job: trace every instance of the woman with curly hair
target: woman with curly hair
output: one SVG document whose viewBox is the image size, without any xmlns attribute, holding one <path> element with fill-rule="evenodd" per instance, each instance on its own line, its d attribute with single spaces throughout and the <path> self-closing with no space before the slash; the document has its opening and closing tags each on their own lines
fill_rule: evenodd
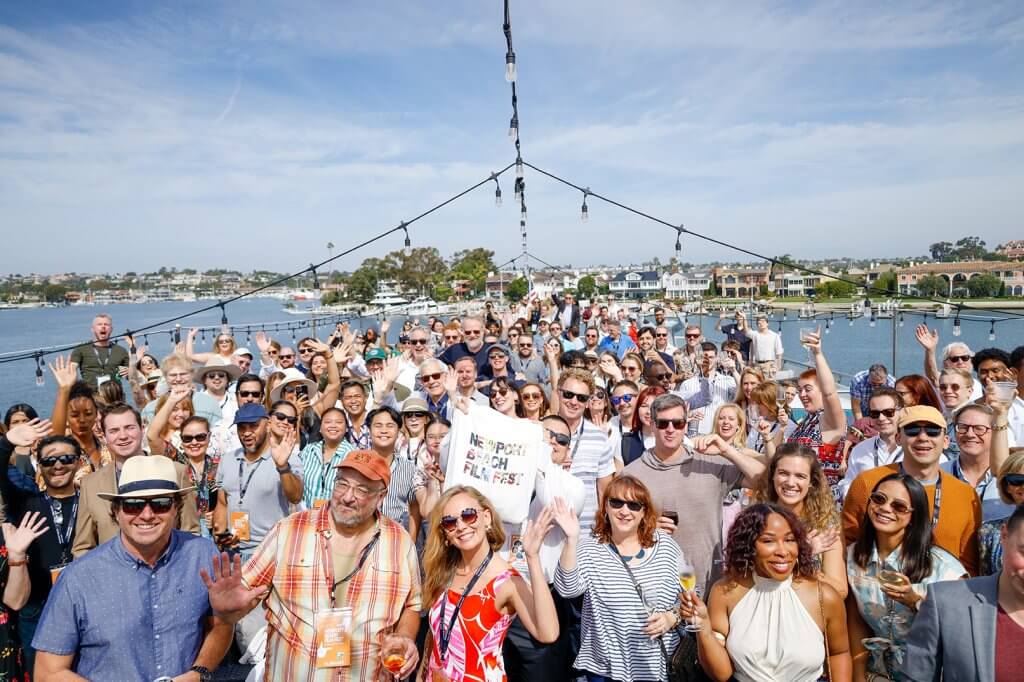
<svg viewBox="0 0 1024 682">
<path fill-rule="evenodd" d="M 506 679 L 502 651 L 505 635 L 514 618 L 518 616 L 528 632 L 542 643 L 552 643 L 559 635 L 557 611 L 545 580 L 535 580 L 532 585 L 496 553 L 504 544 L 505 535 L 500 517 L 489 500 L 476 489 L 468 486 L 454 486 L 443 494 L 432 512 L 424 557 L 423 603 L 429 606 L 429 634 L 423 666 L 427 679 L 442 679 L 454 682 L 489 682 Z M 544 537 L 553 524 L 552 511 L 544 510 L 535 522 L 530 522 L 522 538 L 523 549 L 531 575 L 544 576 L 538 553 Z"/>
<path fill-rule="evenodd" d="M 678 641 L 676 627 L 681 622 L 677 610 L 680 588 L 678 576 L 682 560 L 681 550 L 672 537 L 657 527 L 658 513 L 647 487 L 638 479 L 629 475 L 617 475 L 604 490 L 592 533 L 582 539 L 579 523 L 574 512 L 561 500 L 555 501 L 555 519 L 567 537 L 554 578 L 555 587 L 562 596 L 568 598 L 583 596 L 581 642 L 574 668 L 584 671 L 589 682 L 612 680 L 624 682 L 666 680 L 668 675 L 665 652 L 674 651 Z"/>
<path fill-rule="evenodd" d="M 776 452 L 754 490 L 754 498 L 757 502 L 774 503 L 792 512 L 805 527 L 819 579 L 829 584 L 844 598 L 848 591 L 846 564 L 839 519 L 828 484 L 816 455 L 809 447 L 797 444 L 783 444 Z"/>
<path fill-rule="evenodd" d="M 785 680 L 789 682 L 814 682 L 826 672 L 831 682 L 850 682 L 851 664 L 846 627 L 846 612 L 843 600 L 830 585 L 816 579 L 810 544 L 801 523 L 792 512 L 779 505 L 762 503 L 749 507 L 738 516 L 729 533 L 724 560 L 726 575 L 711 587 L 707 607 L 695 593 L 687 593 L 681 613 L 701 628 L 697 635 L 698 659 L 705 672 L 716 680 Z"/>
<path fill-rule="evenodd" d="M 956 558 L 933 543 L 931 512 L 927 493 L 921 483 L 908 474 L 894 473 L 880 480 L 872 490 L 858 540 L 848 550 L 848 568 L 851 591 L 848 598 L 849 630 L 854 669 L 857 679 L 871 680 L 873 676 L 897 682 L 903 678 L 901 672 L 908 633 L 929 584 L 968 577 L 966 570 Z"/>
</svg>

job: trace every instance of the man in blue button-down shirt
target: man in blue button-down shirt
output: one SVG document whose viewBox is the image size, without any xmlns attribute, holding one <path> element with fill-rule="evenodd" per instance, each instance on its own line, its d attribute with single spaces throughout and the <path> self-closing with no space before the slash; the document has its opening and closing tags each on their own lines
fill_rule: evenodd
<svg viewBox="0 0 1024 682">
<path fill-rule="evenodd" d="M 129 458 L 122 469 L 117 494 L 99 493 L 110 502 L 121 533 L 73 562 L 61 574 L 48 599 L 32 644 L 36 651 L 35 679 L 154 680 L 167 677 L 180 681 L 206 682 L 230 646 L 232 626 L 213 617 L 205 585 L 195 578 L 200 569 L 210 566 L 216 550 L 211 540 L 173 529 L 185 489 L 179 489 L 177 472 L 171 459 L 158 456 Z"/>
</svg>

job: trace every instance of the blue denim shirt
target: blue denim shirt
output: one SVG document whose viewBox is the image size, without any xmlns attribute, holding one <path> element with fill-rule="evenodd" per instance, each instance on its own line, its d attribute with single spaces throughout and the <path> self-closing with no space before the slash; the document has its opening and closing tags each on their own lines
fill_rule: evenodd
<svg viewBox="0 0 1024 682">
<path fill-rule="evenodd" d="M 187 672 L 194 663 L 204 637 L 204 620 L 212 614 L 206 588 L 199 576 L 201 566 L 211 570 L 215 547 L 211 540 L 173 529 L 169 546 L 153 568 L 127 552 L 119 535 L 77 559 L 62 572 L 48 599 L 32 644 L 35 649 L 59 655 L 76 654 L 72 670 L 88 679 L 150 681 L 162 676 L 173 677 Z"/>
</svg>

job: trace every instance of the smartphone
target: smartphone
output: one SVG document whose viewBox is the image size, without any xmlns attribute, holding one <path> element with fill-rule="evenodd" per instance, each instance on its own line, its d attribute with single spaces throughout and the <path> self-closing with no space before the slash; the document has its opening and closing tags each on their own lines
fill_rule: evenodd
<svg viewBox="0 0 1024 682">
<path fill-rule="evenodd" d="M 308 397 L 308 387 L 303 385 L 296 388 L 296 395 L 299 396 Z"/>
</svg>

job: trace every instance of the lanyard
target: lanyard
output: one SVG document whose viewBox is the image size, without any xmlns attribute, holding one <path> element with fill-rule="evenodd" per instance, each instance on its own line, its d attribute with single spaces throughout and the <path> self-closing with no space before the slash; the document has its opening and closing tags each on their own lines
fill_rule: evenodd
<svg viewBox="0 0 1024 682">
<path fill-rule="evenodd" d="M 460 611 L 466 597 L 471 591 L 490 562 L 494 551 L 489 551 L 488 556 L 476 571 L 462 593 L 455 607 L 446 633 L 444 625 L 448 597 L 448 592 L 454 579 L 454 573 L 442 598 L 442 604 L 439 622 L 439 636 L 438 640 L 441 662 L 445 661 L 451 637 Z"/>
<path fill-rule="evenodd" d="M 252 479 L 257 470 L 264 461 L 262 457 L 255 464 L 250 471 L 244 485 L 242 483 L 242 478 L 244 462 L 244 455 L 238 462 L 239 494 L 239 503 L 241 504 L 243 501 Z"/>
<path fill-rule="evenodd" d="M 940 512 L 942 491 L 942 473 L 940 470 L 935 486 L 935 493 L 931 525 L 933 529 L 937 526 Z M 901 461 L 899 471 L 901 475 L 906 474 L 902 463 Z"/>
<path fill-rule="evenodd" d="M 361 570 L 373 549 L 379 541 L 381 530 L 378 524 L 374 535 L 367 545 L 362 549 L 356 566 L 351 572 L 339 581 L 333 581 L 333 571 L 328 557 L 331 552 L 329 541 L 326 554 L 322 552 L 321 559 L 325 573 L 331 586 L 329 593 L 331 604 L 331 609 L 335 608 L 336 602 L 335 595 L 335 591 L 339 585 L 347 582 Z"/>
<path fill-rule="evenodd" d="M 575 434 L 577 437 L 572 452 L 570 456 L 570 463 L 574 460 L 580 444 L 582 438 L 584 427 L 584 420 L 581 416 L 579 431 Z"/>
<path fill-rule="evenodd" d="M 324 467 L 320 474 L 320 491 L 327 491 L 327 480 L 332 472 L 335 468 L 332 464 L 334 458 L 337 454 L 337 448 L 335 448 L 335 452 L 327 462 L 324 462 L 324 453 L 327 447 L 325 442 L 321 441 L 320 462 L 320 466 Z"/>
<path fill-rule="evenodd" d="M 44 492 L 44 496 L 48 503 L 53 527 L 61 549 L 62 561 L 66 562 L 71 559 L 69 551 L 71 542 L 71 537 L 74 532 L 79 502 L 79 493 L 75 491 L 73 504 L 69 520 L 63 518 L 61 500 L 53 498 Z"/>
<path fill-rule="evenodd" d="M 184 457 L 184 462 L 190 478 L 191 482 L 196 484 L 198 496 L 202 499 L 208 498 L 207 487 L 208 483 L 207 478 L 207 474 L 209 462 L 209 456 L 204 458 L 202 470 L 200 476 L 197 478 L 191 462 L 187 457 Z"/>
<path fill-rule="evenodd" d="M 101 370 L 105 371 L 108 364 L 112 355 L 112 346 L 107 346 L 108 353 L 105 360 L 101 361 L 99 352 L 95 343 L 92 346 L 97 362 Z"/>
</svg>

